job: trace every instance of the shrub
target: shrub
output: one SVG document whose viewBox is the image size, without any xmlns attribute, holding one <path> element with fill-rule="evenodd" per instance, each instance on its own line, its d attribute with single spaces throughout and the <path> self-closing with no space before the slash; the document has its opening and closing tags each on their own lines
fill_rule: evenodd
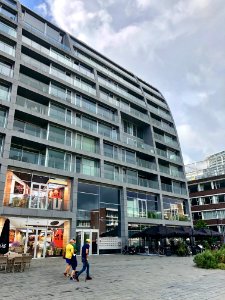
<svg viewBox="0 0 225 300">
<path fill-rule="evenodd" d="M 206 269 L 210 269 L 210 268 L 214 269 L 218 267 L 218 262 L 217 262 L 215 253 L 214 253 L 209 250 L 207 250 L 202 253 L 198 254 L 194 257 L 194 261 L 198 267 L 204 268 Z"/>
<path fill-rule="evenodd" d="M 178 244 L 177 250 L 176 252 L 178 256 L 186 256 L 187 254 L 187 247 L 185 243 L 180 241 Z"/>
<path fill-rule="evenodd" d="M 223 263 L 219 263 L 218 266 L 219 269 L 224 270 L 225 270 L 225 264 Z"/>
</svg>

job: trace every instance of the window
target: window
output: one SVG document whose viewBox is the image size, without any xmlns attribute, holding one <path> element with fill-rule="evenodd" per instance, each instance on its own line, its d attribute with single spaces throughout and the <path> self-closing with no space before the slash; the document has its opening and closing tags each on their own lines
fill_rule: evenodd
<svg viewBox="0 0 225 300">
<path fill-rule="evenodd" d="M 0 99 L 5 101 L 9 101 L 10 99 L 10 87 L 2 83 L 0 83 Z"/>
<path fill-rule="evenodd" d="M 66 143 L 65 142 L 65 129 L 58 127 L 55 126 L 50 124 L 49 127 L 48 140 L 62 144 Z"/>
</svg>

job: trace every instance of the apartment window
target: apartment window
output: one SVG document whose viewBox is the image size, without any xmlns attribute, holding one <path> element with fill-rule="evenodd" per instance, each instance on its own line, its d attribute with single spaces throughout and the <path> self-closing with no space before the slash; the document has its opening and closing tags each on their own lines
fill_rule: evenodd
<svg viewBox="0 0 225 300">
<path fill-rule="evenodd" d="M 51 125 L 49 125 L 48 140 L 62 144 L 66 143 L 65 142 L 65 129 Z"/>
<path fill-rule="evenodd" d="M 65 170 L 70 171 L 71 165 L 71 154 L 51 149 L 48 149 L 48 161 L 47 159 L 48 167 L 50 167 Z"/>
<path fill-rule="evenodd" d="M 119 168 L 116 166 L 106 163 L 104 163 L 104 178 L 112 180 L 114 180 L 118 181 L 119 179 Z"/>
<path fill-rule="evenodd" d="M 6 16 L 7 17 L 13 20 L 14 22 L 16 19 L 16 13 L 13 12 L 9 10 L 4 7 L 0 7 L 0 12 Z"/>
<path fill-rule="evenodd" d="M 0 99 L 6 101 L 10 101 L 10 88 L 9 86 L 4 84 L 0 82 Z"/>
<path fill-rule="evenodd" d="M 123 149 L 122 150 L 122 160 L 128 163 L 135 164 L 136 162 L 136 157 L 135 152 L 130 151 Z"/>
<path fill-rule="evenodd" d="M 137 137 L 141 139 L 143 139 L 143 133 L 142 129 L 138 127 L 134 124 L 130 122 L 126 121 L 128 120 L 123 120 L 123 124 L 124 132 L 130 135 Z"/>
<path fill-rule="evenodd" d="M 5 108 L 0 107 L 0 127 L 4 128 L 6 127 L 7 119 L 7 110 L 3 109 Z"/>
</svg>

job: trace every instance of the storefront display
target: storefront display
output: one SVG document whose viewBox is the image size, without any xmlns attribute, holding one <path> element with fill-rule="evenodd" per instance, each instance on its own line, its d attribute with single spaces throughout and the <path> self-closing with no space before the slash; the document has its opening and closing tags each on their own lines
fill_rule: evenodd
<svg viewBox="0 0 225 300">
<path fill-rule="evenodd" d="M 29 173 L 17 171 L 13 171 L 9 170 L 7 174 L 4 197 L 4 205 L 14 207 L 19 207 L 36 209 L 49 210 L 69 210 L 70 192 L 70 188 L 71 184 L 70 180 L 66 179 L 62 179 L 54 178 L 33 173 Z"/>
<path fill-rule="evenodd" d="M 10 236 L 10 246 L 9 250 L 13 252 L 22 253 L 29 253 L 32 257 L 37 258 L 42 258 L 52 256 L 61 256 L 65 247 L 68 242 L 66 238 L 69 234 L 68 221 L 64 220 L 58 220 L 34 218 L 28 218 L 11 217 Z"/>
</svg>

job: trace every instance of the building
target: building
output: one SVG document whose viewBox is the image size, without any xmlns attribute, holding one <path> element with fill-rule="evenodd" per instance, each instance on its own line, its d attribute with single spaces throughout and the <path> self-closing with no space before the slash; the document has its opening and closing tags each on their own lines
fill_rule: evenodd
<svg viewBox="0 0 225 300">
<path fill-rule="evenodd" d="M 195 223 L 199 220 L 204 220 L 208 225 L 212 229 L 224 233 L 225 217 L 225 151 L 223 151 L 210 156 L 203 161 L 191 164 L 186 166 L 186 175 L 188 182 L 189 191 L 190 197 L 193 222 Z"/>
<path fill-rule="evenodd" d="M 30 251 L 36 258 L 60 253 L 70 236 L 76 236 L 79 245 L 88 237 L 92 240 L 91 253 L 119 251 L 133 232 L 152 224 L 191 225 L 190 211 L 183 162 L 175 125 L 167 102 L 158 90 L 70 35 L 13 0 L 0 1 L 0 74 L 1 136 L 0 227 L 6 217 L 11 219 L 11 242 L 19 242 L 24 251 Z"/>
</svg>

